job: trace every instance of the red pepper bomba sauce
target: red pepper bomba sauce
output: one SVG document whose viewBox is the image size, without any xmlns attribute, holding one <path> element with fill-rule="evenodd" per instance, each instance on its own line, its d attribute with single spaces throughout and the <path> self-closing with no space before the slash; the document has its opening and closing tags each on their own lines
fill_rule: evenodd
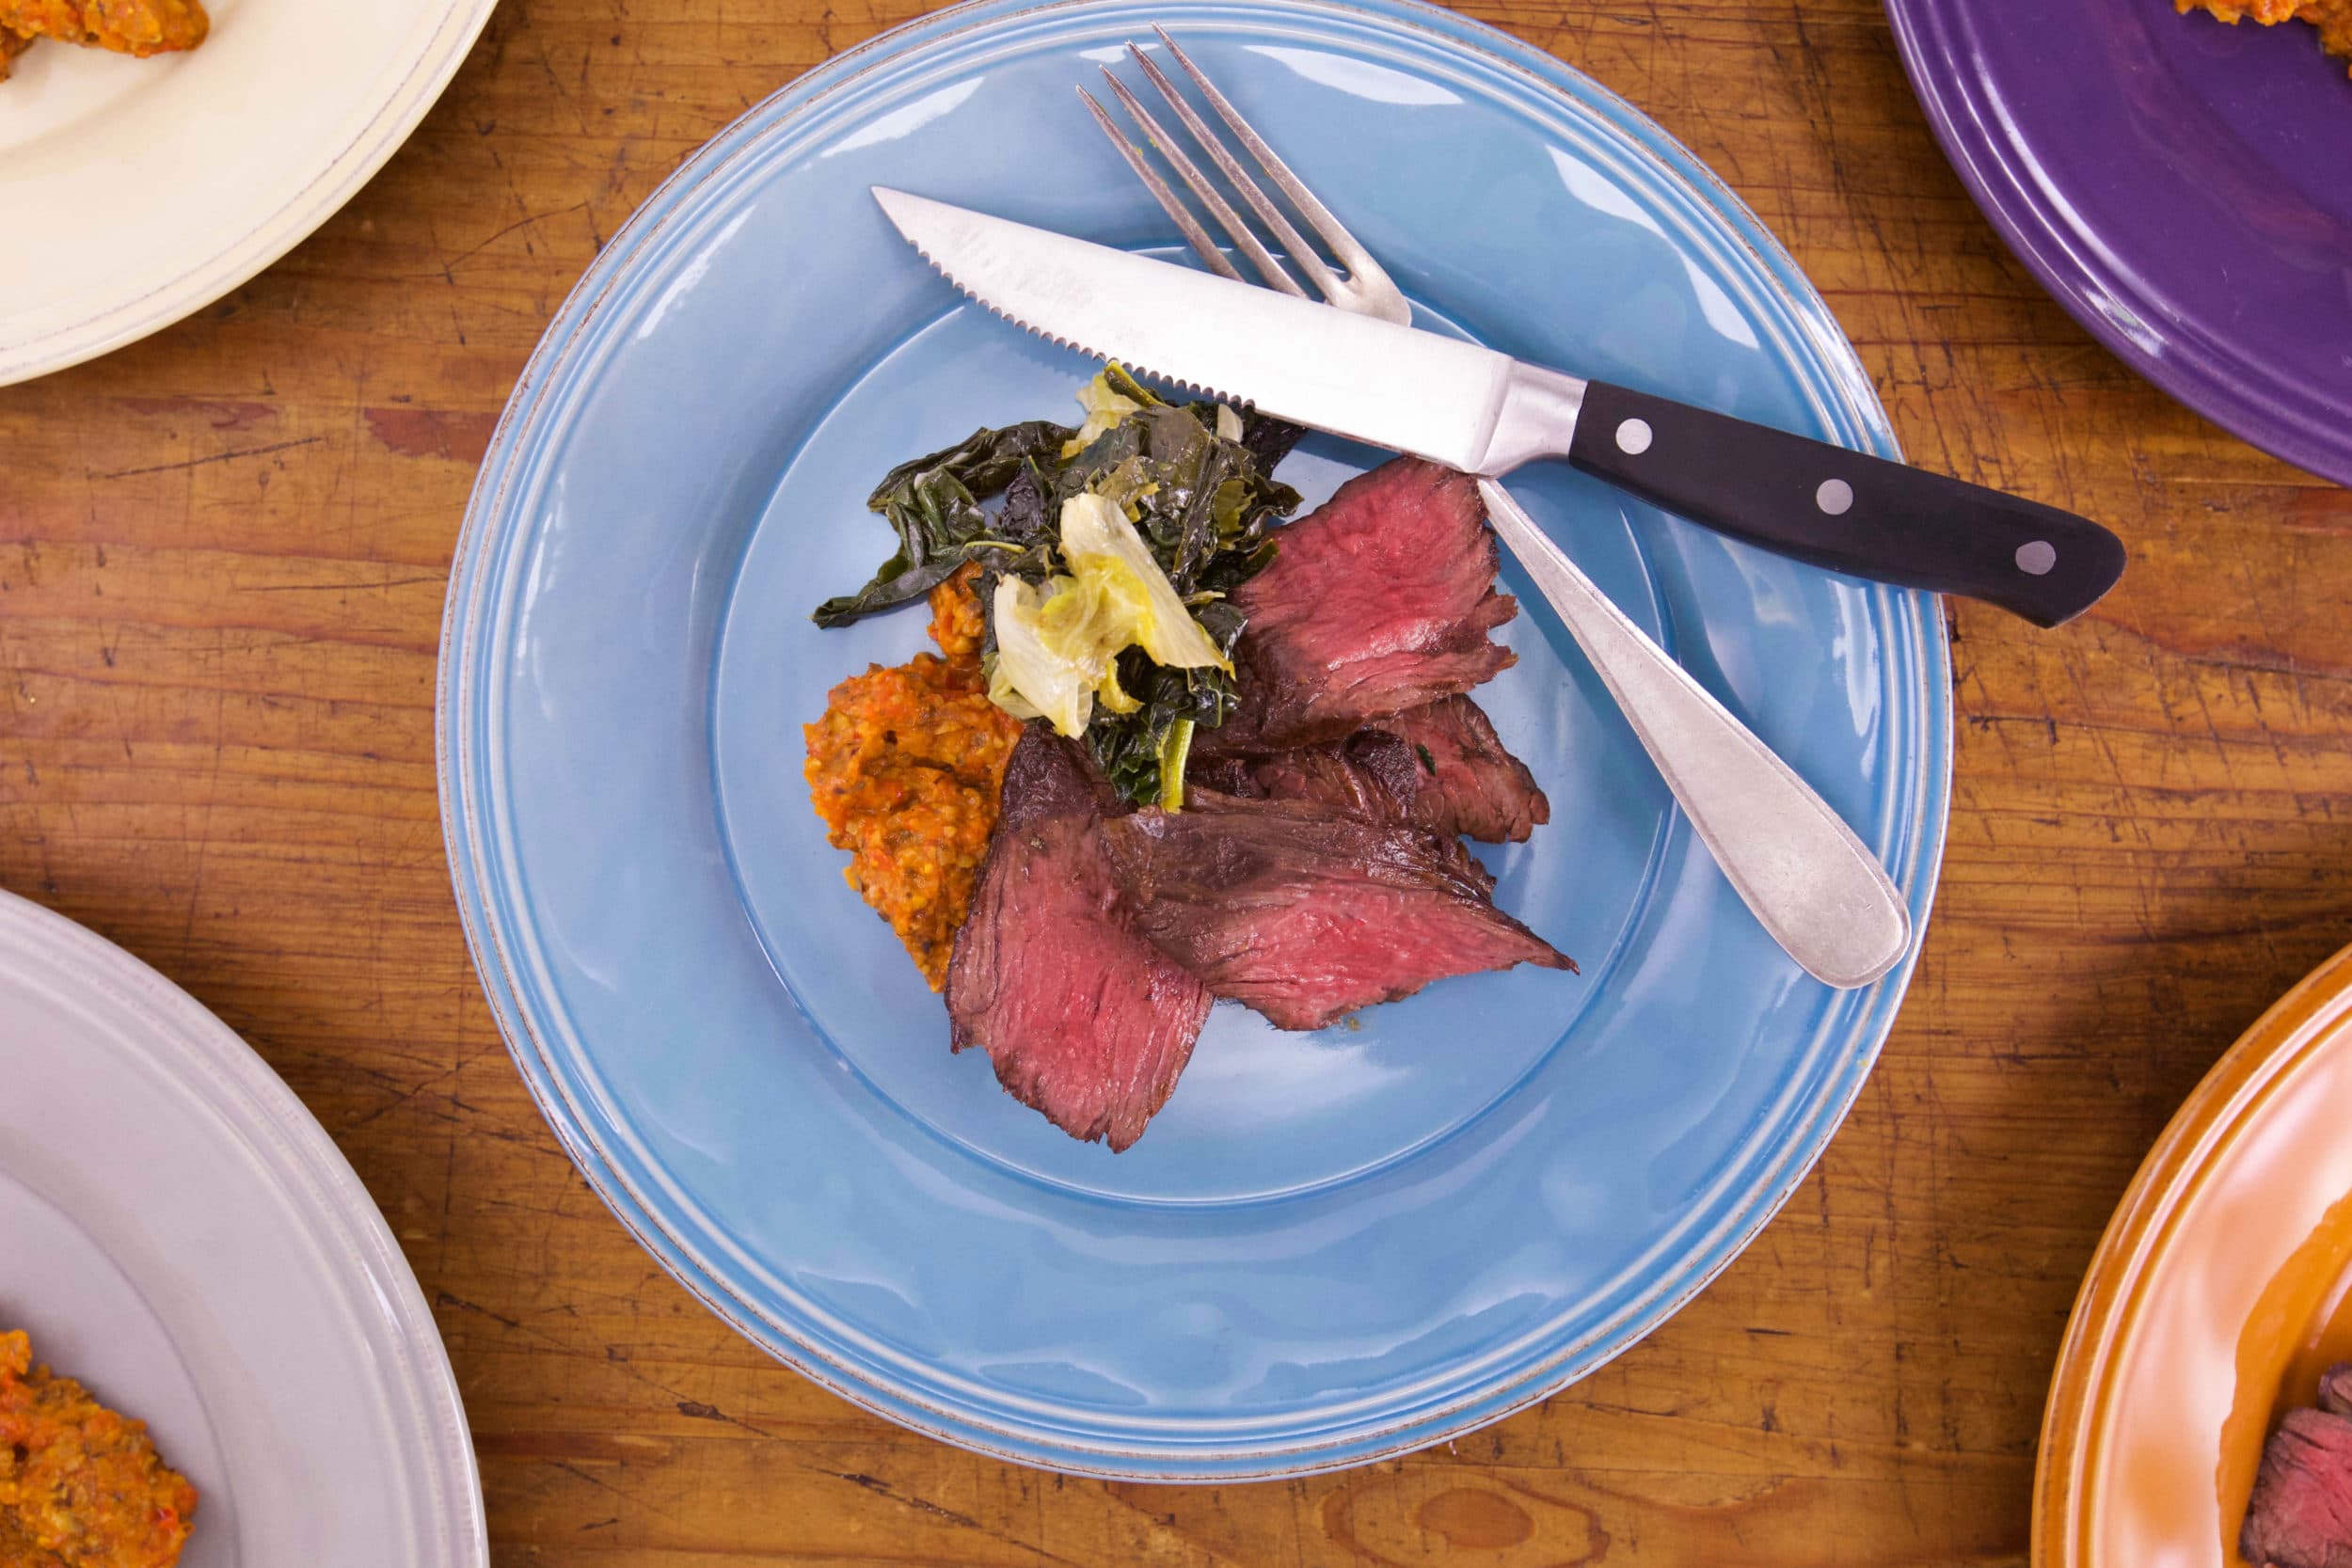
<svg viewBox="0 0 2352 1568">
<path fill-rule="evenodd" d="M 198 1500 L 195 1487 L 161 1461 L 143 1424 L 100 1405 L 78 1383 L 33 1363 L 29 1339 L 22 1331 L 0 1332 L 0 1564 L 8 1568 L 173 1568 L 188 1538 Z"/>
<path fill-rule="evenodd" d="M 2318 29 L 2322 46 L 2328 54 L 2352 59 L 2352 0 L 2175 0 L 2176 10 L 2185 13 L 2192 9 L 2202 9 L 2221 21 L 2233 24 L 2248 16 L 2265 26 L 2296 20 L 2308 22 Z"/>
<path fill-rule="evenodd" d="M 984 626 L 968 565 L 930 594 L 930 634 L 944 657 L 925 653 L 899 666 L 874 666 L 833 688 L 824 716 L 803 728 L 808 755 L 804 768 L 816 812 L 828 827 L 828 842 L 852 855 L 844 879 L 891 926 L 934 990 L 943 989 L 955 934 L 965 917 L 996 816 L 1002 774 L 1023 725 L 989 702 L 979 659 Z"/>
</svg>

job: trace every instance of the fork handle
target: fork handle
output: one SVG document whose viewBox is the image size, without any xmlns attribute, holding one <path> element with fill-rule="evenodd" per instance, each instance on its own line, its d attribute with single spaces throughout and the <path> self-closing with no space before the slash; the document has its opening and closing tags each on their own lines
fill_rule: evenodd
<svg viewBox="0 0 2352 1568">
<path fill-rule="evenodd" d="M 2101 526 L 2058 508 L 1597 380 L 1585 386 L 1567 457 L 1572 466 L 1694 522 L 1782 554 L 1864 578 L 1985 600 L 2047 628 L 2065 622 L 2094 604 L 2119 579 L 2127 559 L 2121 540 Z"/>
<path fill-rule="evenodd" d="M 1764 928 L 1804 969 L 1831 986 L 1849 989 L 1871 983 L 1895 966 L 1910 946 L 1913 926 L 1904 897 L 1871 853 L 1827 802 L 1601 593 L 1496 480 L 1479 482 L 1491 523 L 1584 652 L 1699 836 Z"/>
</svg>

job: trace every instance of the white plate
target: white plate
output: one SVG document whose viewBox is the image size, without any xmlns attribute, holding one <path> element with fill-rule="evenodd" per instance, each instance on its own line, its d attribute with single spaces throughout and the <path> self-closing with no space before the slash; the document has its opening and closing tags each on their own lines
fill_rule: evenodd
<svg viewBox="0 0 2352 1568">
<path fill-rule="evenodd" d="M 390 156 L 439 95 L 489 15 L 495 0 L 209 0 L 213 34 L 198 51 L 141 60 L 44 41 L 25 53 L 0 89 L 0 386 L 55 371 L 142 338 L 210 302 L 276 261 L 340 208 Z"/>
<path fill-rule="evenodd" d="M 148 1421 L 162 1454 L 199 1488 L 196 1526 L 181 1568 L 486 1568 L 488 1558 L 477 1474 L 456 1385 L 419 1287 L 371 1198 L 318 1123 L 255 1053 L 194 1000 L 135 958 L 63 918 L 0 892 L 0 1327 L 29 1330 L 36 1358 L 83 1381 L 100 1399 Z"/>
</svg>

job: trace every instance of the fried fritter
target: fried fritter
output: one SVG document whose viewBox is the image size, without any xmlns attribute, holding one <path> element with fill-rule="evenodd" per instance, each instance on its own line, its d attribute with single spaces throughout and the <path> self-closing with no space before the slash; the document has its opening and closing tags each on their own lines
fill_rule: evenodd
<svg viewBox="0 0 2352 1568">
<path fill-rule="evenodd" d="M 0 82 L 5 82 L 9 75 L 14 58 L 31 45 L 34 40 L 0 27 Z"/>
<path fill-rule="evenodd" d="M 2352 59 L 2352 0 L 2243 0 L 2235 5 L 2224 0 L 2175 0 L 2176 10 L 2183 13 L 2199 8 L 2223 22 L 2233 24 L 2246 16 L 2265 26 L 2295 20 L 2306 21 L 2317 28 L 2322 46 L 2328 54 Z"/>
<path fill-rule="evenodd" d="M 26 1334 L 0 1332 L 0 1562 L 14 1568 L 173 1568 L 189 1535 L 197 1500 L 196 1488 L 163 1464 L 141 1423 L 102 1407 L 74 1381 L 33 1366 Z"/>
<path fill-rule="evenodd" d="M 2352 60 L 2352 0 L 2310 0 L 2302 15 L 2318 28 L 2323 47 L 2330 54 Z"/>
<path fill-rule="evenodd" d="M 0 28 L 31 38 L 44 37 L 140 56 L 192 49 L 202 42 L 209 29 L 209 19 L 199 0 L 0 0 Z"/>
</svg>

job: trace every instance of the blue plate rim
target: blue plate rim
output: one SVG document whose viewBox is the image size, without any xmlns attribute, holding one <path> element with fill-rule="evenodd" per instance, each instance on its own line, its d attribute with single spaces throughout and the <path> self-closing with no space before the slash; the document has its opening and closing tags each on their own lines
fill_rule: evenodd
<svg viewBox="0 0 2352 1568">
<path fill-rule="evenodd" d="M 1927 929 L 1947 827 L 1951 754 L 1949 668 L 1943 608 L 1934 596 L 1874 588 L 1892 673 L 1915 672 L 1920 695 L 1905 742 L 1917 760 L 1907 840 L 1890 847 L 1890 861 L 1908 866 L 1915 938 L 1903 962 L 1865 998 L 1812 1116 L 1790 1132 L 1683 1275 L 1507 1378 L 1438 1409 L 1405 1408 L 1381 1426 L 1243 1452 L 1175 1443 L 1148 1449 L 1073 1449 L 1042 1424 L 1020 1432 L 860 1377 L 811 1344 L 742 1309 L 684 1240 L 666 1230 L 594 1132 L 602 1115 L 576 1101 L 521 999 L 528 992 L 498 927 L 493 839 L 471 787 L 484 776 L 490 708 L 469 709 L 473 672 L 455 656 L 475 642 L 477 601 L 503 544 L 497 530 L 511 482 L 566 400 L 548 397 L 607 304 L 633 281 L 621 263 L 640 252 L 691 192 L 723 182 L 737 160 L 780 128 L 913 48 L 958 40 L 983 26 L 1044 13 L 1087 10 L 1095 0 L 977 0 L 898 25 L 810 71 L 746 113 L 672 174 L 621 229 L 553 317 L 499 420 L 457 542 L 437 673 L 437 762 L 446 851 L 469 953 L 519 1073 L 565 1152 L 609 1209 L 670 1274 L 745 1338 L 834 1393 L 916 1430 L 993 1457 L 1106 1479 L 1169 1481 L 1266 1479 L 1336 1469 L 1429 1446 L 1539 1401 L 1634 1344 L 1711 1282 L 1787 1201 L 1851 1109 L 1899 1009 Z M 1774 302 L 1806 341 L 1816 374 L 1838 394 L 1859 438 L 1888 457 L 1899 455 L 1873 388 L 1821 297 L 1750 209 L 1673 138 L 1609 89 L 1509 35 L 1415 0 L 1311 0 L 1296 8 L 1404 25 L 1608 122 L 1694 204 L 1711 209 L 1778 293 Z M 1839 1022 L 1833 1012 L 1815 1032 L 1817 1041 Z M 1254 0 L 1259 8 L 1285 8 L 1286 0 Z"/>
</svg>

